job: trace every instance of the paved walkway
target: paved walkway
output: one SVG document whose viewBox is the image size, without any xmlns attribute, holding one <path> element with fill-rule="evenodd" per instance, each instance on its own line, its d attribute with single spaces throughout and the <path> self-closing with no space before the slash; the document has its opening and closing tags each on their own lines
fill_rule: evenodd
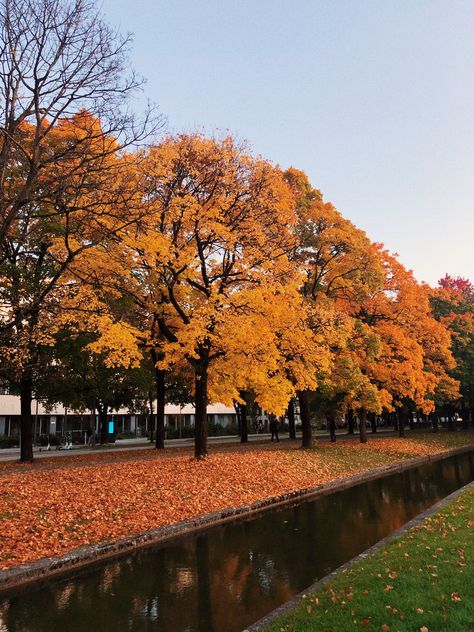
<svg viewBox="0 0 474 632">
<path fill-rule="evenodd" d="M 98 445 L 94 448 L 76 445 L 70 450 L 58 450 L 54 448 L 47 452 L 44 448 L 35 447 L 33 451 L 36 459 L 75 455 L 99 454 L 103 452 L 145 450 L 154 447 L 147 438 L 118 439 L 115 444 Z M 225 445 L 240 444 L 240 437 L 237 435 L 227 436 L 208 437 L 209 445 L 220 444 Z M 0 449 L 0 462 L 6 462 L 19 460 L 20 452 L 19 448 Z M 193 438 L 165 440 L 165 448 L 193 447 L 194 443 Z M 393 428 L 379 428 L 376 435 L 368 431 L 368 437 L 373 438 L 395 434 Z M 249 435 L 249 442 L 268 442 L 271 436 L 269 433 Z M 350 435 L 344 430 L 336 433 L 339 438 L 359 439 L 358 433 Z M 325 431 L 317 431 L 312 434 L 319 439 L 329 440 L 329 434 Z M 280 439 L 288 440 L 288 433 L 280 433 Z M 301 438 L 301 434 L 297 432 L 297 440 Z"/>
</svg>

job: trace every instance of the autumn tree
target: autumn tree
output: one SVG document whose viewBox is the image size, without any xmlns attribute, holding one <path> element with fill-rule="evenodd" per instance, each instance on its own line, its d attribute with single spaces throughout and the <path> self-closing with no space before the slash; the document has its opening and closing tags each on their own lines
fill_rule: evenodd
<svg viewBox="0 0 474 632">
<path fill-rule="evenodd" d="M 100 443 L 105 444 L 108 438 L 108 415 L 110 411 L 126 406 L 133 409 L 135 403 L 145 398 L 152 380 L 151 371 L 146 365 L 138 366 L 109 365 L 104 355 L 92 353 L 90 344 L 97 338 L 97 333 L 87 333 L 61 329 L 55 336 L 54 344 L 47 348 L 48 361 L 44 363 L 43 370 L 36 380 L 35 386 L 42 400 L 50 404 L 62 404 L 73 410 L 97 410 L 99 422 Z M 95 433 L 95 424 L 90 430 Z"/>
<path fill-rule="evenodd" d="M 75 158 L 78 162 L 73 178 L 68 166 L 64 175 L 62 163 L 51 164 L 43 172 L 41 196 L 38 200 L 22 205 L 3 240 L 0 249 L 0 344 L 4 369 L 20 394 L 21 402 L 21 460 L 32 460 L 31 408 L 34 374 L 40 367 L 40 348 L 51 344 L 58 327 L 76 310 L 81 311 L 83 324 L 93 312 L 102 313 L 106 305 L 99 306 L 98 301 L 81 283 L 72 267 L 78 266 L 87 250 L 118 236 L 119 232 L 135 220 L 133 201 L 135 195 L 127 166 L 130 159 L 108 151 L 105 157 L 102 148 L 115 145 L 115 139 L 107 137 L 102 133 L 99 121 L 84 111 L 68 120 L 62 120 L 51 130 L 41 148 L 41 153 L 49 154 L 75 143 L 78 138 L 82 138 L 81 158 L 77 150 Z M 19 162 L 10 179 L 12 186 L 23 179 L 23 163 Z M 34 127 L 25 122 L 22 131 L 34 143 Z M 49 173 L 52 177 L 63 185 L 59 188 L 49 188 Z"/>
<path fill-rule="evenodd" d="M 239 398 L 238 391 L 251 387 L 268 410 L 281 414 L 294 390 L 284 371 L 280 370 L 281 354 L 275 341 L 276 332 L 266 325 L 272 312 L 296 314 L 302 303 L 296 289 L 300 278 L 287 257 L 295 242 L 290 228 L 295 221 L 292 196 L 279 170 L 263 160 L 250 155 L 231 138 L 211 139 L 195 134 L 167 139 L 149 152 L 141 168 L 143 176 L 140 188 L 146 213 L 137 232 L 132 230 L 124 241 L 120 261 L 127 261 L 128 275 L 124 283 L 124 271 L 114 273 L 123 285 L 123 291 L 136 294 L 138 288 L 162 340 L 158 365 L 163 370 L 186 365 L 192 369 L 196 415 L 195 454 L 200 458 L 207 453 L 206 409 L 209 397 L 231 402 Z M 247 370 L 248 378 L 236 380 L 236 370 L 241 375 Z"/>
<path fill-rule="evenodd" d="M 141 85 L 141 80 L 128 70 L 128 51 L 130 37 L 122 37 L 107 26 L 91 2 L 81 0 L 3 0 L 0 9 L 0 266 L 0 332 L 4 366 L 22 394 L 21 460 L 32 460 L 30 403 L 32 392 L 32 374 L 37 366 L 36 350 L 48 340 L 58 314 L 57 309 L 68 293 L 65 275 L 82 251 L 118 230 L 117 215 L 121 213 L 122 225 L 130 222 L 130 191 L 122 176 L 126 173 L 124 149 L 142 140 L 150 130 L 150 111 L 139 122 L 127 109 L 128 98 Z"/>
<path fill-rule="evenodd" d="M 38 213 L 44 200 L 61 193 L 69 179 L 74 179 L 76 188 L 82 173 L 103 168 L 96 154 L 92 157 L 84 149 L 84 145 L 100 146 L 101 161 L 107 161 L 107 157 L 143 139 L 152 126 L 160 123 L 149 110 L 139 122 L 127 108 L 128 97 L 143 83 L 128 67 L 128 53 L 131 36 L 122 37 L 106 24 L 92 2 L 85 0 L 2 0 L 0 10 L 0 247 L 20 217 L 34 207 Z M 84 111 L 100 121 L 100 126 L 83 126 L 81 133 L 69 136 L 67 143 L 58 143 L 51 140 L 60 125 Z M 112 136 L 116 142 L 103 142 Z M 62 209 L 56 208 L 55 213 L 62 213 Z"/>
<path fill-rule="evenodd" d="M 334 427 L 335 414 L 356 412 L 360 419 L 361 442 L 366 442 L 365 414 L 398 409 L 405 415 L 412 409 L 427 412 L 433 409 L 436 396 L 455 394 L 457 386 L 447 372 L 453 367 L 449 334 L 446 329 L 434 320 L 429 309 L 427 289 L 416 282 L 412 274 L 379 245 L 372 243 L 364 233 L 341 215 L 332 205 L 324 202 L 320 192 L 312 188 L 304 173 L 291 168 L 285 175 L 296 196 L 298 220 L 296 227 L 298 243 L 294 258 L 306 276 L 300 291 L 319 316 L 311 325 L 314 331 L 323 326 L 332 361 L 329 371 L 319 373 L 316 397 Z M 303 445 L 311 445 L 311 428 L 309 422 L 308 392 L 299 392 L 303 430 Z M 404 426 L 402 417 L 401 434 Z"/>
<path fill-rule="evenodd" d="M 295 169 L 289 169 L 284 175 L 295 195 L 298 220 L 295 229 L 298 244 L 292 258 L 304 275 L 301 293 L 308 305 L 309 325 L 313 332 L 326 340 L 328 357 L 332 357 L 332 368 L 338 364 L 342 349 L 348 350 L 354 324 L 349 323 L 350 313 L 348 305 L 358 303 L 379 285 L 383 276 L 376 250 L 364 233 L 341 215 L 333 205 L 325 202 L 320 192 L 312 187 L 304 173 Z M 313 443 L 309 415 L 309 391 L 300 390 L 298 394 L 303 432 L 303 447 L 309 447 Z M 335 381 L 330 387 L 331 375 L 335 378 L 336 373 L 331 369 L 318 375 L 322 388 L 326 395 L 341 399 Z M 352 359 L 345 362 L 346 372 L 349 363 L 358 374 L 358 368 Z M 359 387 L 358 398 L 363 397 Z M 333 410 L 327 405 L 328 410 Z"/>
<path fill-rule="evenodd" d="M 308 325 L 308 314 L 297 285 L 288 284 L 284 287 L 261 288 L 258 299 L 254 296 L 253 310 L 240 322 L 227 346 L 225 355 L 215 361 L 210 372 L 209 385 L 214 398 L 225 403 L 235 402 L 242 409 L 249 393 L 262 409 L 282 415 L 299 389 L 315 389 L 317 372 L 328 368 L 327 342 L 320 332 L 316 333 Z"/>
<path fill-rule="evenodd" d="M 455 366 L 450 348 L 451 340 L 448 330 L 433 318 L 430 308 L 428 287 L 418 284 L 411 271 L 406 269 L 395 257 L 379 246 L 379 256 L 384 272 L 384 280 L 380 287 L 363 301 L 354 307 L 354 315 L 370 328 L 379 341 L 379 353 L 362 366 L 364 373 L 378 390 L 386 410 L 397 410 L 399 414 L 399 433 L 403 437 L 406 418 L 412 409 L 428 413 L 434 409 L 434 400 L 438 387 L 442 384 L 455 396 L 458 384 L 449 378 L 448 372 Z"/>
<path fill-rule="evenodd" d="M 380 341 L 377 335 L 372 332 L 369 327 L 359 320 L 340 314 L 338 318 L 338 334 L 331 346 L 333 354 L 333 360 L 329 370 L 318 376 L 318 388 L 316 392 L 316 398 L 320 405 L 322 411 L 326 413 L 329 425 L 333 427 L 332 437 L 335 441 L 335 430 L 334 425 L 336 417 L 343 415 L 351 416 L 356 413 L 359 418 L 360 441 L 364 444 L 367 440 L 365 420 L 368 413 L 381 413 L 384 406 L 390 403 L 390 396 L 371 380 L 367 372 L 367 368 L 371 363 L 376 362 L 380 354 Z"/>
<path fill-rule="evenodd" d="M 438 287 L 431 291 L 430 301 L 435 318 L 448 328 L 451 333 L 453 354 L 457 364 L 450 372 L 450 376 L 459 381 L 461 399 L 460 403 L 463 420 L 466 425 L 469 419 L 474 420 L 474 286 L 469 280 L 461 277 L 454 278 L 447 275 L 439 281 Z M 441 405 L 457 400 L 452 394 L 446 395 L 443 387 Z"/>
</svg>

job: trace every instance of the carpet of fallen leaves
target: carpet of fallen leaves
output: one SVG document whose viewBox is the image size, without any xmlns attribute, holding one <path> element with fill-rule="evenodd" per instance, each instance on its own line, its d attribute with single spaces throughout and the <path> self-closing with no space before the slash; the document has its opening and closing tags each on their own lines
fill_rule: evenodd
<svg viewBox="0 0 474 632">
<path fill-rule="evenodd" d="M 43 459 L 32 465 L 4 464 L 0 472 L 0 565 L 2 569 L 46 557 L 63 554 L 80 546 L 114 540 L 223 508 L 241 505 L 299 489 L 323 484 L 337 478 L 418 455 L 432 454 L 448 449 L 455 444 L 472 443 L 472 436 L 459 434 L 455 440 L 446 435 L 435 437 L 427 435 L 410 439 L 383 438 L 372 441 L 362 446 L 355 440 L 339 440 L 336 444 L 320 443 L 314 449 L 302 451 L 295 442 L 214 448 L 206 460 L 195 460 L 189 451 L 182 449 L 161 453 L 151 450 L 82 455 Z"/>
</svg>

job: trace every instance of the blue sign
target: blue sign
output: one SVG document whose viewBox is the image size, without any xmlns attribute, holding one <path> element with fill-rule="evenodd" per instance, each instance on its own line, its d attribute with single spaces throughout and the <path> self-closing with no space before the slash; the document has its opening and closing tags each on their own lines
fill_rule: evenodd
<svg viewBox="0 0 474 632">
<path fill-rule="evenodd" d="M 114 432 L 114 421 L 109 421 L 108 424 L 108 434 L 113 434 Z"/>
</svg>

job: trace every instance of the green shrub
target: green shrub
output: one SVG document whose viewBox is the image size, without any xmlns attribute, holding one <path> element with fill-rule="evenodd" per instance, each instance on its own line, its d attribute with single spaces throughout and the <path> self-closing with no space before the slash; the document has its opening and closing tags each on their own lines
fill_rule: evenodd
<svg viewBox="0 0 474 632">
<path fill-rule="evenodd" d="M 166 439 L 190 438 L 194 437 L 194 427 L 187 426 L 183 426 L 180 433 L 179 428 L 175 430 L 175 429 L 169 427 L 165 428 L 165 435 Z"/>
<path fill-rule="evenodd" d="M 55 434 L 41 434 L 39 437 L 38 442 L 41 447 L 45 447 L 49 444 L 50 446 L 54 446 L 59 445 L 59 440 Z"/>
<path fill-rule="evenodd" d="M 19 447 L 19 438 L 17 437 L 10 436 L 4 435 L 0 435 L 0 449 L 5 448 Z"/>
<path fill-rule="evenodd" d="M 136 434 L 134 432 L 124 431 L 126 432 L 121 432 L 116 435 L 116 439 L 127 439 L 136 438 Z"/>
<path fill-rule="evenodd" d="M 223 426 L 218 423 L 214 424 L 209 424 L 208 432 L 209 436 L 223 436 L 238 435 L 238 428 L 236 424 L 231 424 Z"/>
</svg>

